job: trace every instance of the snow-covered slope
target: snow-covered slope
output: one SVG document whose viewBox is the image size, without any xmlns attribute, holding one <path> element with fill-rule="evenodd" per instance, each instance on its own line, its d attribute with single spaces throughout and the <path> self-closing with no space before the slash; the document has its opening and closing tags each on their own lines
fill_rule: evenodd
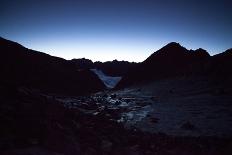
<svg viewBox="0 0 232 155">
<path fill-rule="evenodd" d="M 93 71 L 103 82 L 106 86 L 106 87 L 110 88 L 114 88 L 116 85 L 121 79 L 121 77 L 116 77 L 108 76 L 101 71 L 102 70 L 95 69 L 91 69 L 91 71 Z"/>
</svg>

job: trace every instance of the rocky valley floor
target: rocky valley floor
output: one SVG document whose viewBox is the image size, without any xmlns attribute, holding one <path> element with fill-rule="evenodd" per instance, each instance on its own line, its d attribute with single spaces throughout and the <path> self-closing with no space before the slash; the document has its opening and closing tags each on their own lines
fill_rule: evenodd
<svg viewBox="0 0 232 155">
<path fill-rule="evenodd" d="M 147 85 L 137 86 L 122 90 L 100 92 L 89 96 L 75 97 L 46 94 L 25 88 L 17 88 L 13 86 L 1 86 L 1 103 L 0 112 L 1 116 L 0 143 L 0 153 L 4 155 L 66 155 L 79 154 L 83 155 L 110 154 L 128 154 L 141 155 L 145 154 L 149 155 L 154 154 L 160 155 L 201 154 L 232 154 L 232 148 L 231 128 L 232 124 L 231 105 L 232 98 L 228 94 L 231 90 L 226 90 L 222 92 L 215 88 L 211 87 L 205 82 L 195 85 L 189 80 L 175 80 L 173 81 L 163 81 Z M 177 87 L 184 83 L 185 87 Z M 199 93 L 199 89 L 205 92 Z M 187 87 L 191 85 L 191 89 Z"/>
</svg>

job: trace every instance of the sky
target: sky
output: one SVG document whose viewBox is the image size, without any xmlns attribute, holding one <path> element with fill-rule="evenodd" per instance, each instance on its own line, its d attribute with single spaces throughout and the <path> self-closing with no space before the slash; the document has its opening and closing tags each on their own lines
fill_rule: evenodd
<svg viewBox="0 0 232 155">
<path fill-rule="evenodd" d="M 73 1 L 69 0 L 16 0 L 12 1 L 6 0 L 0 0 L 0 36 L 7 39 L 15 41 L 29 48 L 67 59 L 77 58 L 81 58 L 85 57 L 94 61 L 110 61 L 114 59 L 141 62 L 154 52 L 170 42 L 177 42 L 189 49 L 204 48 L 212 55 L 222 52 L 232 47 L 232 0 L 77 0 Z"/>
</svg>

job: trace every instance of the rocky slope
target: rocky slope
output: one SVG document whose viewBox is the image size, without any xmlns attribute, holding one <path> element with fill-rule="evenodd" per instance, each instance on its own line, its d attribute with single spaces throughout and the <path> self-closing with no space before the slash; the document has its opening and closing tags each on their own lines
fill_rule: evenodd
<svg viewBox="0 0 232 155">
<path fill-rule="evenodd" d="M 24 86 L 32 88 L 41 90 L 46 92 L 77 95 L 81 95 L 103 90 L 105 87 L 101 80 L 92 72 L 88 70 L 84 70 L 78 71 L 73 64 L 66 60 L 61 58 L 51 56 L 47 54 L 32 50 L 26 48 L 14 42 L 0 38 L 0 49 L 1 53 L 0 62 L 0 71 L 1 69 L 0 83 L 7 83 L 12 84 L 18 86 Z"/>
<path fill-rule="evenodd" d="M 218 82 L 224 83 L 223 78 L 231 77 L 231 72 L 228 68 L 232 67 L 231 62 L 231 49 L 225 52 L 214 56 L 210 56 L 206 51 L 202 49 L 192 50 L 188 50 L 177 43 L 174 42 L 167 45 L 156 52 L 149 57 L 135 68 L 130 70 L 126 76 L 124 76 L 117 86 L 117 88 L 125 88 L 125 87 L 140 83 L 148 83 L 154 81 L 170 78 L 181 77 L 193 77 L 204 76 L 210 79 L 213 79 Z M 232 81 L 228 81 L 230 85 Z"/>
</svg>

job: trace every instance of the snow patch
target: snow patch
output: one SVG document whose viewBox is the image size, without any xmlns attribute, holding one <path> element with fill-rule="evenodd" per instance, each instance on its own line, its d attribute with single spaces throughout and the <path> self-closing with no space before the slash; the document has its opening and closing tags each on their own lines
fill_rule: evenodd
<svg viewBox="0 0 232 155">
<path fill-rule="evenodd" d="M 91 69 L 91 71 L 93 71 L 103 82 L 106 86 L 107 87 L 112 89 L 113 88 L 114 88 L 121 79 L 121 77 L 118 77 L 108 76 L 101 71 L 102 70 L 95 69 Z"/>
</svg>

